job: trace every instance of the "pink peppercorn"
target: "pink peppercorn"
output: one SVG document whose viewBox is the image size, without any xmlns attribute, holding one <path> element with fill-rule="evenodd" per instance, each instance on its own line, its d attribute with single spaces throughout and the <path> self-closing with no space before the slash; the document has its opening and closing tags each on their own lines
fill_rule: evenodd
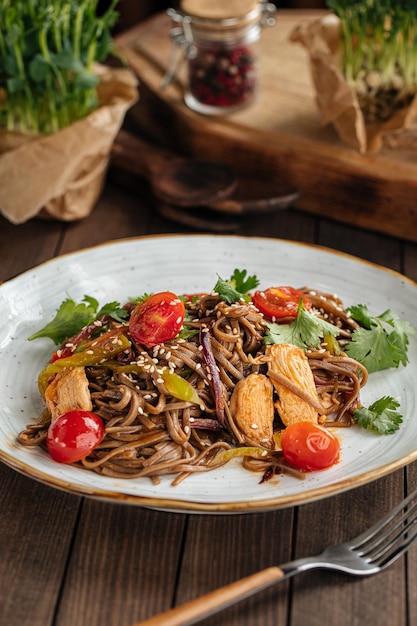
<svg viewBox="0 0 417 626">
<path fill-rule="evenodd" d="M 253 102 L 259 90 L 258 69 L 258 45 L 262 28 L 274 24 L 275 5 L 264 0 L 218 0 L 211 2 L 204 0 L 179 0 L 180 12 L 173 9 L 168 10 L 175 25 L 170 34 L 173 40 L 183 52 L 187 64 L 188 78 L 184 99 L 189 108 L 204 114 L 220 115 L 230 113 Z M 175 74 L 175 56 L 171 56 L 173 60 L 163 83 L 167 85 Z"/>
</svg>

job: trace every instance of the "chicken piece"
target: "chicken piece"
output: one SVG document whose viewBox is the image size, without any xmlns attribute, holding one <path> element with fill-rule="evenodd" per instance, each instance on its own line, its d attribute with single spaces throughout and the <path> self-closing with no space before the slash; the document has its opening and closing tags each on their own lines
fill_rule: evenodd
<svg viewBox="0 0 417 626">
<path fill-rule="evenodd" d="M 306 421 L 317 423 L 321 407 L 319 397 L 315 385 L 313 375 L 306 356 L 303 350 L 291 344 L 274 344 L 267 347 L 266 354 L 269 359 L 269 368 L 268 372 L 278 396 L 275 406 L 283 423 L 287 426 L 295 422 Z"/>
<path fill-rule="evenodd" d="M 71 369 L 64 370 L 56 375 L 54 379 L 47 387 L 45 393 L 45 398 L 47 407 L 52 417 L 52 422 L 61 415 L 72 409 L 92 410 L 92 403 L 87 378 L 84 367 L 75 367 Z"/>
<path fill-rule="evenodd" d="M 273 386 L 271 382 L 265 375 L 253 373 L 238 382 L 233 391 L 230 401 L 230 410 L 232 415 L 244 437 L 247 444 L 252 445 L 259 445 L 263 447 L 271 447 L 272 443 L 274 413 L 273 396 Z"/>
</svg>

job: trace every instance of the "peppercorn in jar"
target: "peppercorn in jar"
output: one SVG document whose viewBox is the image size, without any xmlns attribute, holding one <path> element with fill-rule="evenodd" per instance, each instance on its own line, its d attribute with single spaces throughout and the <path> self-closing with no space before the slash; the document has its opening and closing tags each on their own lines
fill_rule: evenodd
<svg viewBox="0 0 417 626">
<path fill-rule="evenodd" d="M 175 43 L 183 49 L 187 66 L 187 84 L 184 99 L 189 108 L 203 114 L 214 115 L 223 115 L 234 111 L 253 103 L 257 96 L 259 87 L 259 55 L 258 44 L 262 27 L 274 23 L 275 6 L 260 0 L 202 0 L 182 0 L 179 11 L 169 10 L 172 20 L 179 25 L 170 32 Z"/>
</svg>

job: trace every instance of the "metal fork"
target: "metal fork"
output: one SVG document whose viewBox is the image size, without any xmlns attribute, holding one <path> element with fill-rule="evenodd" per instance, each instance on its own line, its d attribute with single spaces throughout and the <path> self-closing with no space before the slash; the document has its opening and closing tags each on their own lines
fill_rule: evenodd
<svg viewBox="0 0 417 626">
<path fill-rule="evenodd" d="M 392 563 L 406 551 L 417 537 L 417 489 L 367 530 L 351 541 L 326 548 L 320 555 L 294 560 L 283 565 L 270 567 L 204 595 L 149 619 L 131 626 L 188 626 L 196 623 L 207 617 L 281 581 L 302 572 L 312 569 L 321 568 L 339 571 L 356 576 L 365 576 L 378 573 Z"/>
</svg>

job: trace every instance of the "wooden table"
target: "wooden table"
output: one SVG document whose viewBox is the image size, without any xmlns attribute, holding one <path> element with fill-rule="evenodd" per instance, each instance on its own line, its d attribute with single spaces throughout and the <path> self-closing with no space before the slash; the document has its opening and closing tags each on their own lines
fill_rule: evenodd
<svg viewBox="0 0 417 626">
<path fill-rule="evenodd" d="M 328 545 L 352 537 L 417 486 L 417 463 L 412 464 L 372 483 L 325 500 L 273 512 L 233 515 L 196 515 L 161 512 L 99 501 L 61 492 L 37 483 L 0 464 L 0 623 L 9 626 L 126 626 L 269 565 L 316 553 Z M 203 622 L 218 626 L 349 626 L 370 624 L 403 626 L 417 624 L 417 545 L 383 574 L 366 579 L 352 579 L 340 574 L 318 571 L 304 574 L 264 592 Z M 0 280 L 6 280 L 35 265 L 58 255 L 111 240 L 157 233 L 190 231 L 158 216 L 146 185 L 130 177 L 130 187 L 120 186 L 121 177 L 111 177 L 92 215 L 77 224 L 36 220 L 16 227 L 0 217 Z M 351 253 L 401 272 L 417 281 L 417 245 L 291 209 L 286 212 L 242 219 L 238 234 L 266 236 L 319 244 Z"/>
</svg>

